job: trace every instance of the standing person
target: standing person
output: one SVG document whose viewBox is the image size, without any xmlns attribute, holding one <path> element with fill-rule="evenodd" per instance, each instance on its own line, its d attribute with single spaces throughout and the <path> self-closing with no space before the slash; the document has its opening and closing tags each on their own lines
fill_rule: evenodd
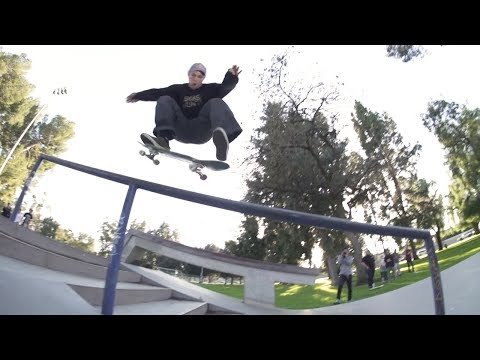
<svg viewBox="0 0 480 360">
<path fill-rule="evenodd" d="M 5 217 L 10 218 L 12 210 L 10 203 L 8 203 L 4 208 L 3 206 L 2 215 Z"/>
<path fill-rule="evenodd" d="M 145 133 L 141 133 L 141 140 L 146 144 L 151 144 L 165 148 L 170 149 L 169 141 L 174 139 L 180 142 L 190 144 L 203 144 L 212 139 L 216 149 L 216 159 L 226 161 L 230 143 L 239 136 L 242 130 L 229 107 L 222 99 L 235 88 L 239 80 L 238 76 L 241 72 L 237 65 L 233 65 L 226 73 L 222 83 L 213 83 L 203 84 L 206 74 L 206 67 L 200 63 L 194 63 L 188 71 L 189 82 L 182 84 L 174 84 L 164 88 L 146 90 L 130 94 L 125 100 L 129 103 L 140 101 L 156 101 L 154 136 Z"/>
<path fill-rule="evenodd" d="M 350 302 L 352 298 L 352 271 L 351 267 L 354 259 L 351 255 L 348 247 L 346 247 L 338 257 L 337 261 L 339 268 L 339 275 L 337 295 L 336 300 L 334 304 L 341 304 L 341 295 L 342 289 L 344 284 L 347 283 L 348 293 L 348 302 Z"/>
<path fill-rule="evenodd" d="M 366 253 L 366 254 L 362 259 L 362 263 L 365 267 L 366 268 L 367 276 L 368 287 L 371 288 L 375 287 L 374 281 L 375 265 L 375 258 L 367 248 Z"/>
<path fill-rule="evenodd" d="M 384 261 L 385 259 L 386 268 L 388 272 L 388 276 L 390 279 L 390 272 L 392 272 L 393 276 L 393 278 L 396 278 L 394 267 L 394 260 L 392 254 L 391 254 L 389 249 L 386 249 L 385 252 Z"/>
<path fill-rule="evenodd" d="M 396 248 L 394 252 L 392 255 L 394 263 L 394 271 L 395 277 L 397 277 L 401 275 L 400 266 L 400 256 L 397 251 Z"/>
<path fill-rule="evenodd" d="M 405 255 L 405 259 L 407 263 L 408 271 L 411 272 L 415 272 L 414 268 L 413 257 L 413 253 L 409 247 L 407 245 Z"/>
<path fill-rule="evenodd" d="M 20 224 L 21 225 L 25 227 L 29 228 L 30 221 L 33 219 L 33 209 L 29 209 L 29 211 L 25 213 L 24 214 Z"/>
<path fill-rule="evenodd" d="M 384 259 L 381 259 L 380 266 L 379 265 L 380 271 L 382 284 L 388 282 L 389 276 L 385 261 Z"/>
</svg>

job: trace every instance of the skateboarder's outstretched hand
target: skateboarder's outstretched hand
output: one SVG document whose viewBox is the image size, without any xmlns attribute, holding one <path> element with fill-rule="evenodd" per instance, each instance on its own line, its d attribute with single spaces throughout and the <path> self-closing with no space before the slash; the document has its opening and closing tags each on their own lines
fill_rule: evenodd
<svg viewBox="0 0 480 360">
<path fill-rule="evenodd" d="M 233 65 L 232 68 L 229 69 L 229 72 L 237 76 L 243 71 L 238 69 L 240 68 L 236 65 Z"/>
<path fill-rule="evenodd" d="M 131 94 L 126 98 L 126 102 L 129 103 L 137 102 L 139 100 L 134 98 L 134 97 L 136 94 L 137 93 L 133 93 Z"/>
</svg>

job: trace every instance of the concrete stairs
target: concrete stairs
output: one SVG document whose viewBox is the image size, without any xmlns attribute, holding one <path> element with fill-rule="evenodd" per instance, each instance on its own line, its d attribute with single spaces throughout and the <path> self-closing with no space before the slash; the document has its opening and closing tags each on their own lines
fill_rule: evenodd
<svg viewBox="0 0 480 360">
<path fill-rule="evenodd" d="M 119 315 L 205 315 L 208 311 L 208 304 L 195 301 L 191 301 L 170 299 L 164 299 L 166 300 L 134 304 L 120 305 L 115 306 L 114 314 Z M 97 309 L 100 313 L 101 309 L 99 306 Z"/>
<path fill-rule="evenodd" d="M 97 315 L 101 313 L 108 259 L 84 252 L 78 249 L 43 236 L 16 224 L 5 218 L 0 218 L 0 314 L 68 314 Z M 130 270 L 122 265 L 116 289 L 114 315 L 195 315 L 216 314 L 215 307 L 209 307 L 209 303 L 194 299 L 183 293 L 173 290 Z"/>
</svg>

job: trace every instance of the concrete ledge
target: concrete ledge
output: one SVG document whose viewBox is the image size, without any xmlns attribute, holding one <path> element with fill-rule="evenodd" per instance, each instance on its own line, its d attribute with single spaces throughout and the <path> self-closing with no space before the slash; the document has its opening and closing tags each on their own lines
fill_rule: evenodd
<svg viewBox="0 0 480 360">
<path fill-rule="evenodd" d="M 263 270 L 268 270 L 296 274 L 317 276 L 321 273 L 319 269 L 315 269 L 305 268 L 293 265 L 272 263 L 253 259 L 239 257 L 227 254 L 211 252 L 206 250 L 190 247 L 177 242 L 171 241 L 135 230 L 131 230 L 126 234 L 125 243 L 125 248 L 127 245 L 131 238 L 135 236 L 164 246 L 173 249 L 181 251 L 185 253 L 199 256 L 210 259 L 246 266 Z"/>
<path fill-rule="evenodd" d="M 135 230 L 130 230 L 126 236 L 126 243 L 122 255 L 122 262 L 131 263 L 139 258 L 146 249 L 167 257 L 220 272 L 233 274 L 244 277 L 245 283 L 244 302 L 257 305 L 275 305 L 275 282 L 280 282 L 313 285 L 320 272 L 320 269 L 308 269 L 293 265 L 277 264 L 212 252 L 187 246 Z"/>
<path fill-rule="evenodd" d="M 185 315 L 205 315 L 208 311 L 208 304 L 204 303 L 201 303 L 196 307 L 188 311 L 186 311 L 182 314 Z"/>
<path fill-rule="evenodd" d="M 29 244 L 22 241 L 6 235 L 0 231 L 0 254 L 15 259 L 23 261 L 27 263 L 43 267 L 68 273 L 100 279 L 105 279 L 107 270 L 106 267 L 63 256 Z M 137 283 L 141 281 L 141 276 L 130 271 L 120 270 L 118 281 L 125 282 L 132 282 Z"/>
<path fill-rule="evenodd" d="M 222 307 L 221 307 L 208 303 L 208 308 L 207 313 L 210 315 L 241 315 L 241 313 L 229 310 L 229 309 Z"/>
<path fill-rule="evenodd" d="M 208 313 L 213 315 L 217 312 L 222 313 L 245 315 L 279 315 L 288 314 L 292 310 L 287 311 L 271 306 L 256 306 L 246 303 L 242 300 L 213 291 L 168 274 L 158 270 L 154 270 L 124 263 L 125 267 L 158 284 L 158 286 L 164 286 L 173 290 L 175 299 L 180 294 L 186 295 L 185 300 L 190 300 L 198 302 L 204 302 L 209 305 L 209 309 Z"/>
<path fill-rule="evenodd" d="M 21 226 L 6 218 L 0 216 L 0 232 L 16 239 L 20 239 L 23 242 L 37 247 L 55 253 L 74 259 L 106 267 L 108 267 L 109 259 L 93 254 L 84 252 L 80 249 L 73 247 L 69 245 L 50 238 Z"/>
<path fill-rule="evenodd" d="M 121 289 L 117 288 L 115 296 L 115 305 L 126 305 L 150 302 L 162 301 L 163 300 L 170 299 L 172 295 L 172 290 L 167 288 L 145 289 Z M 103 302 L 103 297 L 104 289 L 88 286 L 75 285 L 69 284 L 70 287 L 90 304 L 93 306 L 101 306 Z"/>
</svg>

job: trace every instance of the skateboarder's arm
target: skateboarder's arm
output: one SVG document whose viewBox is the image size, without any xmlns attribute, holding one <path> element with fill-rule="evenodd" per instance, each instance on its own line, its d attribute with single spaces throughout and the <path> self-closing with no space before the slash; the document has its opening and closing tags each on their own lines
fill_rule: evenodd
<svg viewBox="0 0 480 360">
<path fill-rule="evenodd" d="M 227 72 L 222 83 L 218 85 L 217 92 L 218 90 L 218 97 L 223 98 L 235 88 L 239 80 L 238 75 L 234 75 L 229 71 L 227 71 Z"/>
<path fill-rule="evenodd" d="M 172 96 L 174 92 L 174 85 L 165 88 L 151 89 L 131 94 L 127 99 L 127 102 L 130 98 L 130 100 L 137 101 L 157 101 L 159 97 L 164 96 Z"/>
<path fill-rule="evenodd" d="M 160 96 L 162 96 L 166 95 L 165 89 L 161 88 L 162 89 L 153 89 L 145 90 L 140 92 L 134 93 L 133 98 L 133 100 L 146 101 L 157 101 Z"/>
</svg>

